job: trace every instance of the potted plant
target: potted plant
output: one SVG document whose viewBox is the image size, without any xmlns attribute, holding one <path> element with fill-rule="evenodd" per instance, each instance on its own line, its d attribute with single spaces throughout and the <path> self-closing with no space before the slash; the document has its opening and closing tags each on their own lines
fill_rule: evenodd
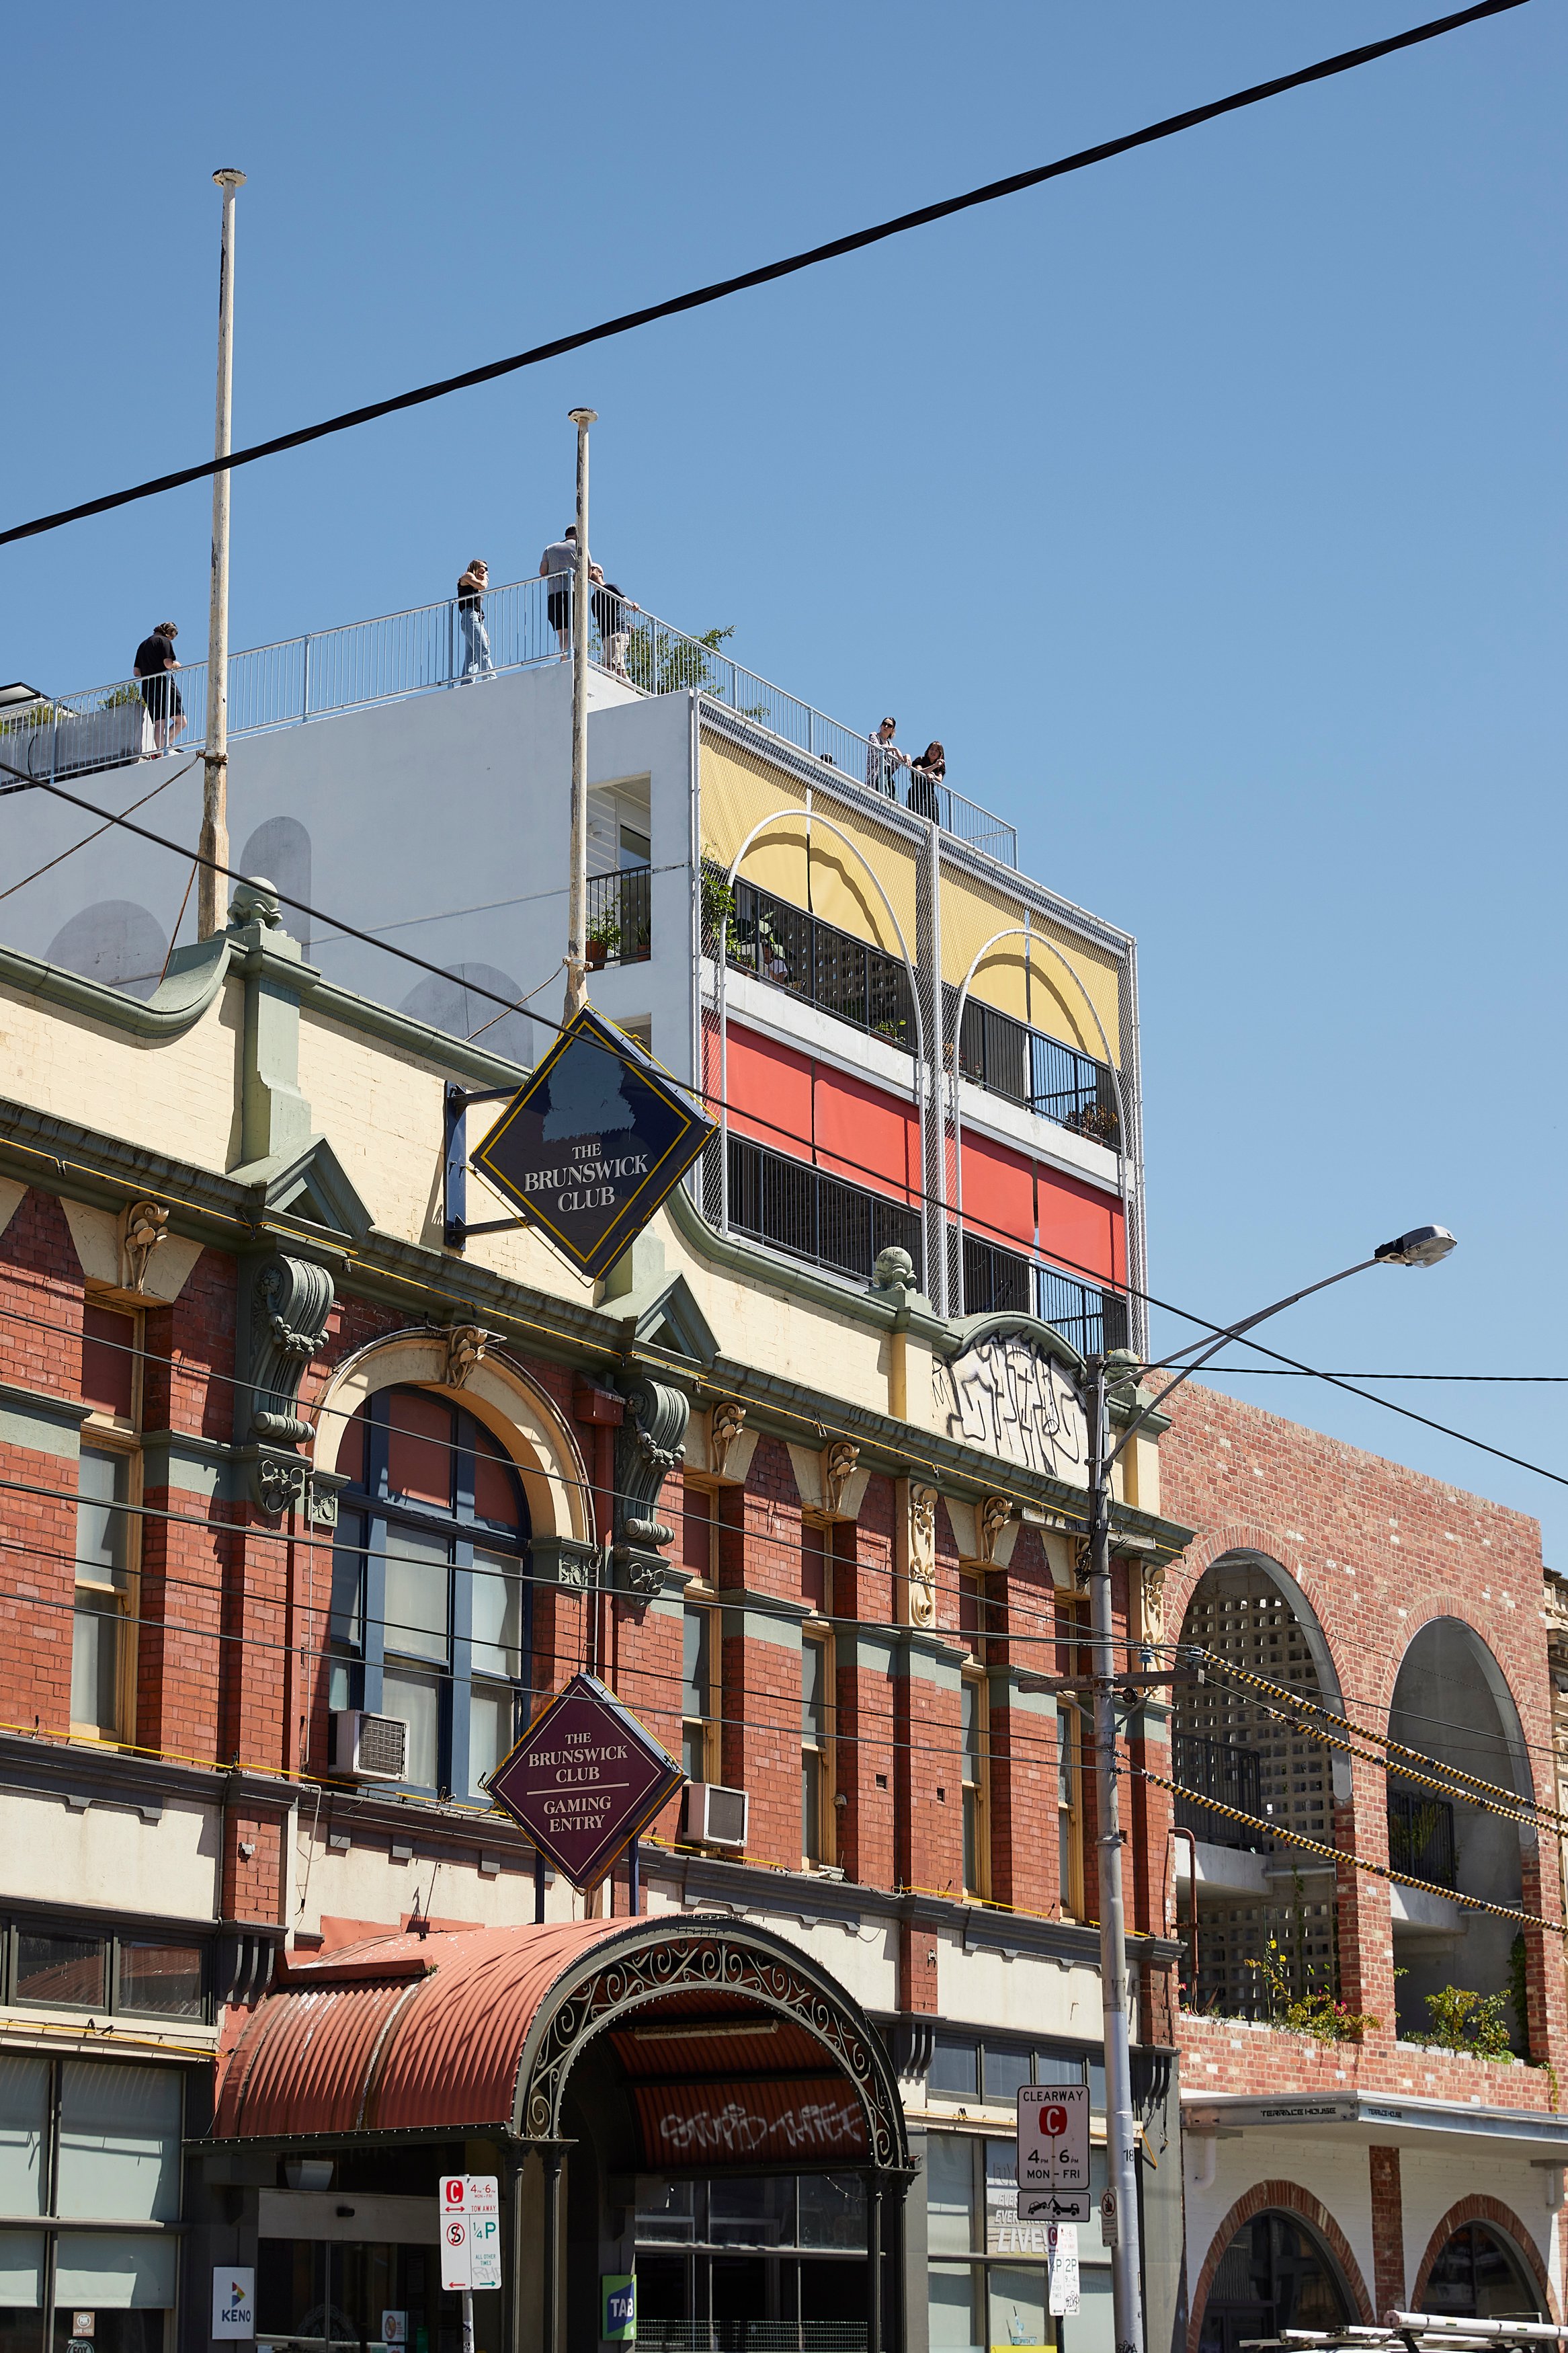
<svg viewBox="0 0 1568 2353">
<path fill-rule="evenodd" d="M 613 955 L 617 955 L 621 943 L 620 924 L 616 914 L 608 912 L 596 917 L 589 927 L 585 944 L 587 967 L 592 970 L 600 970 Z"/>
</svg>

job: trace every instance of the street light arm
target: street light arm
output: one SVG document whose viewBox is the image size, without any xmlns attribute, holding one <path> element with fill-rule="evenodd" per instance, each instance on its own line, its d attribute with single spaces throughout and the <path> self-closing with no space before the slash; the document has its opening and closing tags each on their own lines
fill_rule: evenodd
<svg viewBox="0 0 1568 2353">
<path fill-rule="evenodd" d="M 1374 1258 L 1357 1263 L 1265 1307 L 1209 1340 L 1188 1344 L 1204 1351 L 1131 1419 L 1107 1460 L 1107 1468 L 1113 1464 L 1140 1428 L 1185 1380 L 1199 1370 L 1232 1341 L 1302 1300 L 1381 1261 Z M 1145 1372 L 1159 1371 L 1177 1362 L 1189 1350 L 1182 1348 L 1153 1366 L 1144 1367 Z"/>
</svg>

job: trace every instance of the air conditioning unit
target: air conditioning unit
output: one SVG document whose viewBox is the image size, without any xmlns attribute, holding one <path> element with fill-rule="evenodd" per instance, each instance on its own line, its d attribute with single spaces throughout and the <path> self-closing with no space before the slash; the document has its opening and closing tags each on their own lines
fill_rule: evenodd
<svg viewBox="0 0 1568 2353">
<path fill-rule="evenodd" d="M 686 1787 L 680 1834 L 684 1841 L 736 1850 L 744 1849 L 747 1836 L 749 1799 L 745 1790 L 694 1782 Z"/>
<path fill-rule="evenodd" d="M 363 1780 L 403 1781 L 406 1775 L 407 1725 L 404 1719 L 357 1710 L 344 1710 L 332 1713 L 332 1770 Z"/>
</svg>

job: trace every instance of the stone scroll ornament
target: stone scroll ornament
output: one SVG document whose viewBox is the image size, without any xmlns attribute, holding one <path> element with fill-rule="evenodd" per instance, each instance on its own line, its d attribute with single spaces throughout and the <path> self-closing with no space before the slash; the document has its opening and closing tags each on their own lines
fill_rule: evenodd
<svg viewBox="0 0 1568 2353">
<path fill-rule="evenodd" d="M 447 1387 L 462 1388 L 486 1356 L 490 1335 L 481 1327 L 470 1324 L 448 1327 L 442 1335 L 446 1350 L 445 1382 Z"/>
<path fill-rule="evenodd" d="M 934 1625 L 936 1613 L 935 1599 L 936 1567 L 935 1552 L 935 1523 L 937 1490 L 925 1484 L 910 1483 L 909 1502 L 908 1605 L 910 1623 L 927 1629 Z"/>
<path fill-rule="evenodd" d="M 826 1517 L 836 1520 L 841 1515 L 845 1493 L 858 1465 L 859 1447 L 847 1441 L 840 1440 L 827 1448 L 822 1461 L 822 1482 Z"/>
<path fill-rule="evenodd" d="M 254 1467 L 254 1491 L 263 1511 L 273 1517 L 304 1498 L 310 1466 L 298 1451 L 314 1433 L 298 1409 L 299 1392 L 307 1366 L 321 1344 L 335 1294 L 331 1276 L 320 1265 L 276 1252 L 260 1261 L 252 1277 L 249 1333 L 250 1435 L 258 1449 Z"/>
<path fill-rule="evenodd" d="M 663 1481 L 683 1462 L 690 1404 L 686 1393 L 644 1375 L 625 1390 L 626 1414 L 616 1438 L 615 1538 L 611 1556 L 618 1585 L 632 1593 L 649 1597 L 662 1591 L 667 1564 L 662 1548 L 674 1542 L 674 1530 L 656 1517 Z"/>
<path fill-rule="evenodd" d="M 128 1288 L 139 1293 L 144 1291 L 149 1263 L 155 1249 L 166 1240 L 170 1215 L 166 1208 L 148 1200 L 132 1204 L 125 1210 L 122 1240 L 123 1266 Z"/>
<path fill-rule="evenodd" d="M 712 1409 L 710 1428 L 710 1462 L 714 1476 L 723 1477 L 728 1458 L 746 1422 L 746 1408 L 737 1401 L 724 1399 Z"/>
</svg>

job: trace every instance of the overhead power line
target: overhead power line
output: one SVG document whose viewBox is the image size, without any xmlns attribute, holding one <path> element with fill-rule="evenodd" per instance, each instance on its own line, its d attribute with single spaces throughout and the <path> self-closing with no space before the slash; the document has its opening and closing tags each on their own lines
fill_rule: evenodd
<svg viewBox="0 0 1568 2353">
<path fill-rule="evenodd" d="M 1299 88 L 1332 78 L 1521 5 L 1527 0 L 1479 0 L 1479 4 L 1378 41 L 1347 50 L 1022 173 L 1010 175 L 750 270 L 624 314 L 503 358 L 245 448 L 0 532 L 0 546 L 70 524 L 495 380 L 662 320 L 706 306 L 1156 142 Z"/>
<path fill-rule="evenodd" d="M 1356 1388 L 1346 1377 L 1303 1365 L 1248 1335 L 1238 1343 L 1268 1357 L 1279 1366 L 1331 1386 L 1440 1434 L 1556 1483 L 1568 1486 L 1567 1477 L 1372 1392 Z M 447 968 L 385 941 L 273 886 L 278 901 L 309 915 L 314 923 L 334 924 L 341 933 L 510 1010 L 514 1003 L 474 980 L 461 980 Z M 47 781 L 25 778 L 22 772 L 0 761 L 0 771 L 96 817 L 122 827 L 127 831 L 184 860 L 191 855 L 187 848 Z M 1220 1336 L 1226 1331 L 1215 1321 L 1121 1282 L 1108 1286 Z M 235 881 L 246 880 L 237 870 L 197 852 L 195 861 Z M 712 1104 L 723 1102 L 694 1082 L 679 1082 L 692 1097 Z M 536 1012 L 530 1018 L 558 1032 L 566 1025 Z M 910 1187 L 911 1198 L 923 1201 L 930 1197 Z M 758 1124 L 773 1125 L 746 1112 Z"/>
</svg>

